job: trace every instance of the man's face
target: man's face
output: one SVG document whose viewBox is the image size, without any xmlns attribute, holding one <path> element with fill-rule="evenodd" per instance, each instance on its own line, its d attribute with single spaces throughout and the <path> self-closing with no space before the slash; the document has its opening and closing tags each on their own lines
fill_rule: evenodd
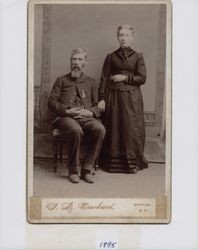
<svg viewBox="0 0 198 250">
<path fill-rule="evenodd" d="M 71 70 L 74 71 L 78 71 L 82 72 L 84 67 L 85 67 L 86 62 L 85 55 L 86 54 L 80 53 L 82 54 L 78 53 L 80 54 L 73 54 L 70 60 L 71 64 Z"/>
</svg>

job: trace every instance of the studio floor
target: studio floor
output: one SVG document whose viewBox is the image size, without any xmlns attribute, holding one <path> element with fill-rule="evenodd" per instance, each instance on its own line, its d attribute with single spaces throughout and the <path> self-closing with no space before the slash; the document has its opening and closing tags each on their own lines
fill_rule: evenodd
<svg viewBox="0 0 198 250">
<path fill-rule="evenodd" d="M 34 186 L 33 188 L 34 192 L 34 196 L 61 197 L 109 197 L 131 197 L 154 196 L 161 196 L 165 194 L 165 164 L 161 163 L 150 163 L 149 168 L 139 172 L 136 174 L 108 173 L 104 171 L 99 168 L 96 173 L 95 178 L 94 184 L 88 184 L 82 180 L 77 184 L 73 184 L 69 182 L 68 177 L 68 173 L 66 163 L 60 163 L 56 174 L 53 169 L 54 164 L 52 159 L 42 159 L 36 158 L 34 165 Z"/>
</svg>

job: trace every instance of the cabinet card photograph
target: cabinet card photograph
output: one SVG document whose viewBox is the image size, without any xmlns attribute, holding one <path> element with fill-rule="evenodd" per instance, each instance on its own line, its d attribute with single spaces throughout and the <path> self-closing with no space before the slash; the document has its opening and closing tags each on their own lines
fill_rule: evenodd
<svg viewBox="0 0 198 250">
<path fill-rule="evenodd" d="M 27 115 L 27 220 L 31 223 L 170 223 L 171 219 L 171 88 L 171 1 L 100 1 L 30 0 L 28 4 L 28 52 Z"/>
</svg>

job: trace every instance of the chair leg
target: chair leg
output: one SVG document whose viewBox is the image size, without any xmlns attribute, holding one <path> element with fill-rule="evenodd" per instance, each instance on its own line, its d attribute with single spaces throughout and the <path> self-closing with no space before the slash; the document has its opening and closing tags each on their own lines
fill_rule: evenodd
<svg viewBox="0 0 198 250">
<path fill-rule="evenodd" d="M 99 167 L 98 162 L 98 158 L 95 160 L 94 167 L 93 175 L 95 175 L 98 167 Z"/>
<path fill-rule="evenodd" d="M 54 172 L 57 172 L 58 158 L 58 141 L 55 139 L 53 142 L 53 151 L 54 155 L 52 156 L 54 156 L 53 161 L 54 159 Z"/>
<path fill-rule="evenodd" d="M 60 162 L 62 162 L 63 154 L 63 145 L 61 141 L 59 146 L 60 152 L 59 150 L 60 154 L 59 156 L 60 158 Z"/>
</svg>

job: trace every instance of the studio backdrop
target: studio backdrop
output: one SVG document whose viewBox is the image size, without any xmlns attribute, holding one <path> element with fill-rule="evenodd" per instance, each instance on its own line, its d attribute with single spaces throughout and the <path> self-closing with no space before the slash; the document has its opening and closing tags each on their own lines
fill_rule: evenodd
<svg viewBox="0 0 198 250">
<path fill-rule="evenodd" d="M 85 73 L 96 79 L 99 85 L 102 68 L 106 55 L 116 50 L 119 46 L 116 35 L 117 27 L 122 24 L 129 24 L 133 26 L 135 35 L 135 40 L 132 48 L 138 52 L 143 53 L 147 71 L 147 78 L 146 83 L 142 88 L 144 103 L 146 131 L 146 138 L 157 138 L 163 143 L 165 139 L 165 89 L 166 47 L 166 5 L 160 4 L 149 4 L 141 5 L 135 4 L 131 5 L 125 4 L 104 4 L 85 4 L 47 5 L 35 5 L 35 21 L 34 25 L 35 35 L 34 43 L 35 48 L 34 57 L 34 93 L 35 107 L 34 111 L 35 119 L 34 126 L 35 136 L 34 140 L 35 148 L 35 156 L 40 156 L 51 153 L 49 149 L 44 152 L 43 145 L 48 142 L 50 131 L 50 116 L 47 104 L 48 97 L 52 87 L 57 77 L 65 74 L 70 71 L 70 56 L 72 49 L 81 47 L 86 50 L 88 55 L 88 63 L 85 70 Z"/>
</svg>

